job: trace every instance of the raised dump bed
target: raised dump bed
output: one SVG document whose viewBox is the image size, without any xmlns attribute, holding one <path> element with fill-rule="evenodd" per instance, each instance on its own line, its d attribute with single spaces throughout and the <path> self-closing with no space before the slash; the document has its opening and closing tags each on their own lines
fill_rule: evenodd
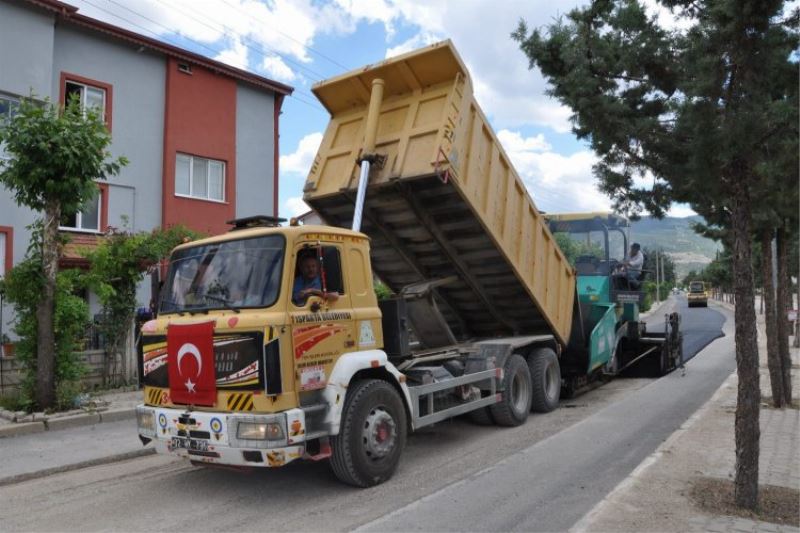
<svg viewBox="0 0 800 533">
<path fill-rule="evenodd" d="M 474 98 L 469 73 L 449 40 L 318 83 L 312 90 L 332 116 L 304 188 L 304 199 L 330 225 L 351 227 L 372 81 L 377 78 L 384 80 L 384 90 L 377 127 L 376 153 L 387 157 L 371 169 L 361 230 L 371 238 L 372 268 L 395 292 L 412 283 L 454 277 L 454 281 L 435 288 L 435 300 L 457 339 L 508 335 L 553 333 L 563 346 L 569 339 L 575 290 L 575 273 L 558 246 Z"/>
</svg>

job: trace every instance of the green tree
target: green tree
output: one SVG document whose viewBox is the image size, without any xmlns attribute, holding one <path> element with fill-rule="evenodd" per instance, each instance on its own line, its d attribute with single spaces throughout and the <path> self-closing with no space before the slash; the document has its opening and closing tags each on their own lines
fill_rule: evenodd
<svg viewBox="0 0 800 533">
<path fill-rule="evenodd" d="M 16 311 L 14 330 L 19 338 L 16 348 L 16 356 L 23 364 L 24 372 L 21 385 L 21 403 L 25 409 L 32 410 L 38 405 L 36 401 L 37 355 L 37 306 L 44 283 L 41 266 L 42 246 L 42 224 L 40 221 L 30 226 L 31 240 L 25 258 L 7 273 L 4 279 L 0 280 L 0 288 Z M 58 273 L 55 288 L 54 339 L 55 351 L 54 380 L 56 392 L 55 407 L 59 409 L 70 408 L 79 389 L 79 380 L 85 369 L 75 352 L 88 322 L 88 304 L 74 292 L 83 287 L 80 270 L 67 270 Z"/>
<path fill-rule="evenodd" d="M 563 232 L 556 232 L 554 235 L 556 242 L 570 263 L 574 267 L 576 258 L 580 256 L 593 256 L 601 260 L 605 260 L 604 248 L 596 243 L 592 242 L 588 243 L 582 238 L 574 238 L 571 234 Z M 584 237 L 587 234 L 580 234 Z"/>
<path fill-rule="evenodd" d="M 551 86 L 550 93 L 572 109 L 573 132 L 590 143 L 601 159 L 594 169 L 602 190 L 611 196 L 617 209 L 636 215 L 646 209 L 656 216 L 661 216 L 673 201 L 687 202 L 704 218 L 732 232 L 735 295 L 736 354 L 739 383 L 735 427 L 736 453 L 735 500 L 741 507 L 756 508 L 758 491 L 759 409 L 760 395 L 751 256 L 752 208 L 759 204 L 766 182 L 758 167 L 773 139 L 797 134 L 797 67 L 792 60 L 797 41 L 797 12 L 783 20 L 783 1 L 742 2 L 735 0 L 663 0 L 659 4 L 670 9 L 687 25 L 687 30 L 667 30 L 636 0 L 599 0 L 575 10 L 546 29 L 530 31 L 523 21 L 512 35 L 534 66 L 538 66 Z"/>
<path fill-rule="evenodd" d="M 149 269 L 153 267 L 177 245 L 197 237 L 196 233 L 182 226 L 175 226 L 167 229 L 157 228 L 150 232 L 132 233 L 111 228 L 98 247 L 86 254 L 91 266 L 87 276 L 86 283 L 97 295 L 103 306 L 102 314 L 103 318 L 100 328 L 107 340 L 106 349 L 106 362 L 126 361 L 123 351 L 133 324 L 136 308 L 136 289 Z M 123 376 L 126 370 L 123 366 Z"/>
<path fill-rule="evenodd" d="M 99 192 L 95 181 L 116 174 L 128 161 L 122 157 L 111 160 L 107 148 L 111 141 L 111 135 L 97 112 L 92 109 L 83 111 L 78 100 L 73 98 L 64 109 L 45 101 L 42 105 L 32 99 L 23 99 L 16 114 L 0 131 L 0 144 L 4 145 L 8 160 L 0 165 L 0 181 L 13 195 L 18 204 L 44 213 L 41 252 L 42 286 L 37 299 L 36 319 L 37 323 L 37 370 L 36 401 L 40 408 L 53 407 L 55 400 L 55 333 L 54 312 L 59 254 L 58 229 L 62 216 L 74 214 Z"/>
</svg>

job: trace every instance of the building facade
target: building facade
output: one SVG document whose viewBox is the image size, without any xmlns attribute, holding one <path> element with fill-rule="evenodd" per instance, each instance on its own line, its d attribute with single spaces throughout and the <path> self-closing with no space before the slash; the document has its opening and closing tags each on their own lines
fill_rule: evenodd
<svg viewBox="0 0 800 533">
<path fill-rule="evenodd" d="M 227 230 L 226 220 L 260 214 L 277 216 L 278 186 L 278 119 L 284 97 L 292 93 L 290 87 L 80 14 L 76 8 L 54 0 L 0 0 L 0 123 L 12 114 L 22 96 L 63 103 L 74 94 L 82 104 L 100 109 L 113 138 L 110 150 L 113 156 L 126 156 L 130 162 L 117 176 L 98 184 L 98 197 L 80 213 L 63 222 L 62 231 L 69 233 L 74 243 L 90 247 L 109 226 L 140 232 L 180 224 L 209 235 Z M 0 189 L 0 276 L 24 257 L 29 238 L 26 228 L 39 214 L 16 204 L 9 190 Z M 142 284 L 137 299 L 145 306 L 150 300 L 150 284 Z M 1 331 L 8 332 L 11 309 L 6 308 Z M 67 254 L 64 263 L 80 264 L 81 258 Z"/>
</svg>

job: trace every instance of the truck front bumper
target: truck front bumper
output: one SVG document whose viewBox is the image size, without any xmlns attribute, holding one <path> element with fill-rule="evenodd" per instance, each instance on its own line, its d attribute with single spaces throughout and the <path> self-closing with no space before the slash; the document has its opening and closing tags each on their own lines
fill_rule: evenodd
<svg viewBox="0 0 800 533">
<path fill-rule="evenodd" d="M 302 457 L 305 451 L 305 429 L 304 412 L 299 409 L 291 409 L 283 412 L 266 414 L 209 412 L 184 409 L 152 407 L 140 404 L 136 409 L 138 432 L 144 443 L 151 440 L 158 453 L 176 455 L 198 462 L 223 465 L 257 467 L 277 467 Z"/>
</svg>

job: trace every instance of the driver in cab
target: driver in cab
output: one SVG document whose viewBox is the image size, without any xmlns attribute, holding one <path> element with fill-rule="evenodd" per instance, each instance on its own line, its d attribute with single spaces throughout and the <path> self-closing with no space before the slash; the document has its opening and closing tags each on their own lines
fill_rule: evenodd
<svg viewBox="0 0 800 533">
<path fill-rule="evenodd" d="M 313 255 L 308 254 L 299 256 L 297 268 L 299 275 L 295 278 L 292 291 L 292 302 L 298 306 L 304 306 L 309 296 L 318 296 L 328 301 L 336 301 L 339 295 L 335 292 L 324 292 L 321 281 L 320 268 L 319 260 Z"/>
</svg>

